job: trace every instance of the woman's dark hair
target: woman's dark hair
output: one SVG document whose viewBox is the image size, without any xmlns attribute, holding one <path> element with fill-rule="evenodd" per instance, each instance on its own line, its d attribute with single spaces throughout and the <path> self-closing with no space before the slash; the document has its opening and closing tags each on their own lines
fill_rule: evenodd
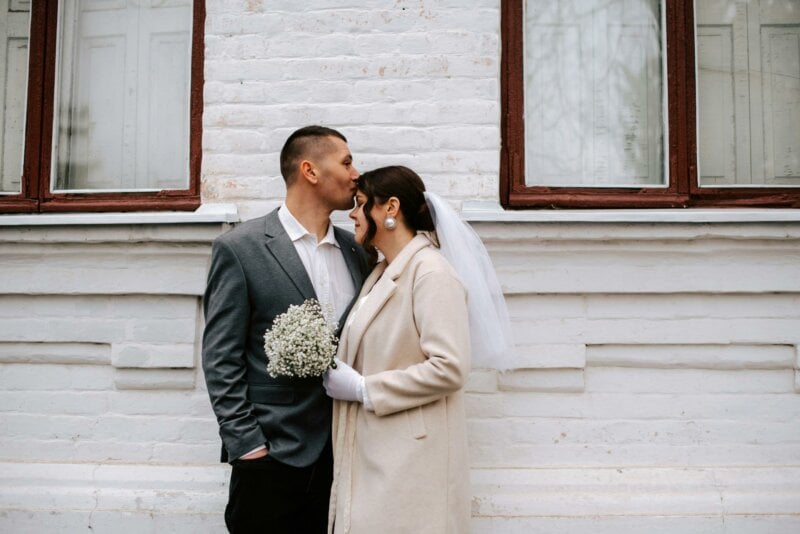
<svg viewBox="0 0 800 534">
<path fill-rule="evenodd" d="M 424 196 L 425 186 L 421 178 L 412 170 L 403 166 L 388 166 L 369 171 L 361 174 L 358 180 L 358 189 L 367 197 L 363 209 L 368 227 L 365 237 L 365 248 L 374 259 L 378 258 L 372 243 L 377 229 L 375 221 L 371 218 L 370 213 L 375 204 L 383 204 L 392 197 L 398 198 L 400 205 L 400 209 L 406 224 L 412 231 L 434 231 L 434 223 Z"/>
</svg>

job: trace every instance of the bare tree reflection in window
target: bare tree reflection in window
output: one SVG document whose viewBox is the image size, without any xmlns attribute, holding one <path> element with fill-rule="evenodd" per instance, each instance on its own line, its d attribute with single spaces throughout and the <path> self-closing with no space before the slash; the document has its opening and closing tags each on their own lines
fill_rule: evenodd
<svg viewBox="0 0 800 534">
<path fill-rule="evenodd" d="M 663 113 L 661 3 L 655 0 L 569 0 L 554 2 L 543 0 L 526 0 L 525 67 L 526 183 L 531 186 L 663 186 L 666 182 L 663 167 Z"/>
</svg>

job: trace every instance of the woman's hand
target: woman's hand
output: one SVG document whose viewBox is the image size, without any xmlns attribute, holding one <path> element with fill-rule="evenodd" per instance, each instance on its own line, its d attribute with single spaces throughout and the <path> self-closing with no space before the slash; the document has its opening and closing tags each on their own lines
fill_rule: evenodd
<svg viewBox="0 0 800 534">
<path fill-rule="evenodd" d="M 336 362 L 336 368 L 329 369 L 323 376 L 323 385 L 328 396 L 334 399 L 346 401 L 364 402 L 365 380 L 363 376 L 347 364 L 337 359 Z"/>
</svg>

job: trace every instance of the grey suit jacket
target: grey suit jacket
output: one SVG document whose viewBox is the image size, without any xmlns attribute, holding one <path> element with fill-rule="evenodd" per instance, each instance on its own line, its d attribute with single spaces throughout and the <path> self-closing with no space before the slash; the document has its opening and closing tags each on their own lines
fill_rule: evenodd
<svg viewBox="0 0 800 534">
<path fill-rule="evenodd" d="M 266 216 L 246 222 L 216 239 L 213 244 L 211 263 L 204 300 L 205 326 L 202 351 L 203 367 L 208 391 L 219 426 L 223 444 L 221 461 L 233 460 L 264 444 L 275 459 L 297 467 L 309 466 L 318 458 L 329 439 L 331 423 L 331 401 L 325 394 L 320 377 L 301 379 L 284 377 L 272 378 L 267 374 L 263 335 L 275 318 L 293 304 L 301 304 L 306 298 L 315 298 L 313 287 L 293 244 L 285 232 L 275 210 Z M 366 255 L 348 232 L 335 227 L 335 236 L 351 274 L 357 294 L 368 271 Z"/>
</svg>

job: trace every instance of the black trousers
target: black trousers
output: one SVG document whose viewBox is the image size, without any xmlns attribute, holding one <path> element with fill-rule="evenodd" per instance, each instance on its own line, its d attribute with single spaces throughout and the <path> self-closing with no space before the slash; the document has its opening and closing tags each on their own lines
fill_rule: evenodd
<svg viewBox="0 0 800 534">
<path fill-rule="evenodd" d="M 327 530 L 327 519 L 333 469 L 332 454 L 330 444 L 312 466 L 301 468 L 293 467 L 279 462 L 268 455 L 257 460 L 237 460 L 233 462 L 229 490 L 229 499 L 225 512 L 226 526 L 231 534 L 325 534 Z"/>
</svg>

